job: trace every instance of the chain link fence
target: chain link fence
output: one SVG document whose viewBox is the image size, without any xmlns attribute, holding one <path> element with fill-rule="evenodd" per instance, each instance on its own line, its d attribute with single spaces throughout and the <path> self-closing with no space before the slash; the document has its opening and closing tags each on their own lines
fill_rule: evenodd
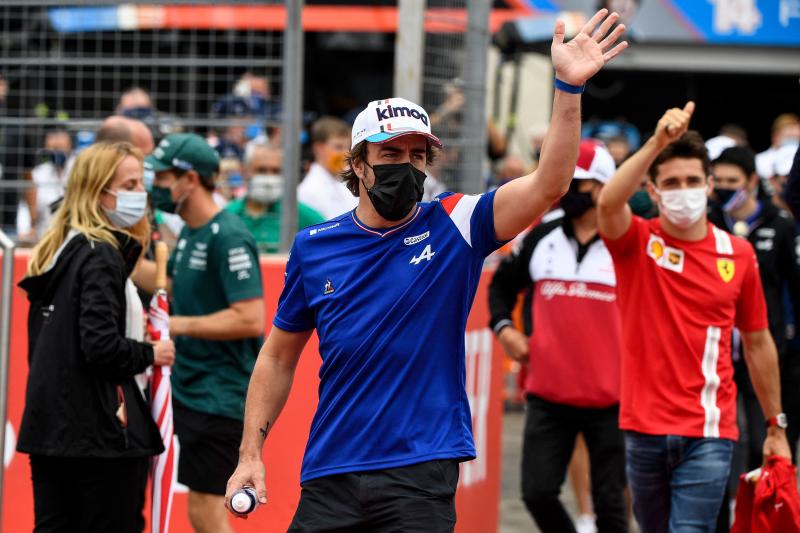
<svg viewBox="0 0 800 533">
<path fill-rule="evenodd" d="M 431 172 L 447 189 L 475 193 L 485 189 L 484 177 L 489 149 L 486 136 L 483 95 L 486 91 L 486 74 L 481 67 L 486 62 L 487 46 L 470 47 L 470 39 L 488 38 L 488 20 L 476 22 L 468 16 L 470 9 L 475 9 L 475 4 L 469 0 L 428 0 L 426 19 L 428 25 L 437 27 L 439 31 L 426 33 L 425 38 L 423 81 L 423 105 L 430 112 L 433 130 L 442 140 L 445 146 Z M 480 120 L 476 120 L 475 113 L 469 113 L 477 109 Z M 486 10 L 488 19 L 488 4 Z"/>
<path fill-rule="evenodd" d="M 0 7 L 0 163 L 0 216 L 3 229 L 25 243 L 35 241 L 45 227 L 50 203 L 62 196 L 67 172 L 75 153 L 92 142 L 103 119 L 116 113 L 145 122 L 156 140 L 171 132 L 192 131 L 206 137 L 222 156 L 219 192 L 228 197 L 242 187 L 242 161 L 249 142 L 280 143 L 278 128 L 281 113 L 282 53 L 284 11 L 281 0 L 194 1 L 166 0 L 157 5 L 136 3 L 120 4 L 107 0 L 73 0 L 67 5 L 57 0 L 5 0 Z"/>
</svg>

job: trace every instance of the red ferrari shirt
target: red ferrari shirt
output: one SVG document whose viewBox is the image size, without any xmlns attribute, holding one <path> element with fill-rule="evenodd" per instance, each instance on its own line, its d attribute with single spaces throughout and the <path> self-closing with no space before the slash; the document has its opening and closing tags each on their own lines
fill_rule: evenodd
<svg viewBox="0 0 800 533">
<path fill-rule="evenodd" d="M 604 239 L 613 259 L 617 280 L 617 289 L 623 327 L 623 354 L 620 411 L 620 428 L 649 434 L 736 439 L 738 435 L 735 406 L 736 396 L 730 350 L 733 326 L 746 333 L 767 328 L 766 306 L 754 251 L 749 242 L 731 235 L 709 224 L 707 237 L 694 243 L 669 237 L 662 229 L 658 218 L 647 221 L 635 216 L 627 232 L 617 240 Z"/>
</svg>

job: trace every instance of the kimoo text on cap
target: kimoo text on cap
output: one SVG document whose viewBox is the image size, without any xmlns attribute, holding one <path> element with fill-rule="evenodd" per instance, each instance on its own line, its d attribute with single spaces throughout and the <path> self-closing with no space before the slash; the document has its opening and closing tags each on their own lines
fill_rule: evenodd
<svg viewBox="0 0 800 533">
<path fill-rule="evenodd" d="M 351 149 L 361 142 L 381 143 L 400 136 L 412 134 L 419 134 L 425 136 L 431 144 L 442 149 L 442 142 L 431 133 L 430 118 L 422 107 L 408 100 L 401 98 L 391 98 L 371 102 L 358 115 L 353 123 Z"/>
<path fill-rule="evenodd" d="M 583 140 L 580 144 L 578 159 L 573 177 L 576 179 L 594 179 L 604 184 L 607 183 L 616 171 L 616 166 L 613 158 L 606 148 L 596 141 L 592 140 Z"/>
</svg>

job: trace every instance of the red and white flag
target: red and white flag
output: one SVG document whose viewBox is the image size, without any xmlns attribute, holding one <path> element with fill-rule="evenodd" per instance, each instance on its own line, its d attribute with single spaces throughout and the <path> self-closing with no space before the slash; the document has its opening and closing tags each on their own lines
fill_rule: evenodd
<svg viewBox="0 0 800 533">
<path fill-rule="evenodd" d="M 151 413 L 158 427 L 165 450 L 153 459 L 151 471 L 152 490 L 151 533 L 169 533 L 169 528 L 176 473 L 172 396 L 170 378 L 170 367 L 154 365 L 150 384 L 151 402 Z M 169 340 L 169 307 L 166 290 L 157 290 L 150 303 L 148 328 L 152 340 Z"/>
</svg>

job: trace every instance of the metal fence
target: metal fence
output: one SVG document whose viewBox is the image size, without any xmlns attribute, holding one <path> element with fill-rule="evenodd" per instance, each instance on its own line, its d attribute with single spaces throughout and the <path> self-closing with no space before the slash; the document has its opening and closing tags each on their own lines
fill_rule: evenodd
<svg viewBox="0 0 800 533">
<path fill-rule="evenodd" d="M 486 59 L 488 44 L 488 19 L 489 3 L 482 0 L 429 0 L 425 21 L 450 30 L 445 32 L 428 32 L 425 36 L 423 83 L 423 105 L 430 112 L 433 130 L 441 139 L 445 146 L 430 173 L 442 182 L 447 189 L 475 193 L 484 190 L 483 176 L 487 150 L 486 125 L 484 98 L 486 86 Z"/>
<path fill-rule="evenodd" d="M 224 196 L 241 187 L 241 162 L 247 145 L 251 142 L 280 142 L 277 135 L 270 137 L 280 118 L 283 68 L 283 21 L 285 16 L 281 0 L 228 0 L 160 1 L 158 5 L 137 3 L 120 4 L 109 0 L 73 0 L 66 5 L 60 0 L 5 0 L 0 7 L 0 92 L 0 225 L 22 241 L 35 239 L 45 223 L 48 203 L 61 196 L 66 178 L 64 170 L 74 153 L 92 142 L 102 119 L 116 113 L 143 120 L 157 138 L 172 132 L 191 131 L 204 135 L 223 157 L 218 186 Z"/>
</svg>

